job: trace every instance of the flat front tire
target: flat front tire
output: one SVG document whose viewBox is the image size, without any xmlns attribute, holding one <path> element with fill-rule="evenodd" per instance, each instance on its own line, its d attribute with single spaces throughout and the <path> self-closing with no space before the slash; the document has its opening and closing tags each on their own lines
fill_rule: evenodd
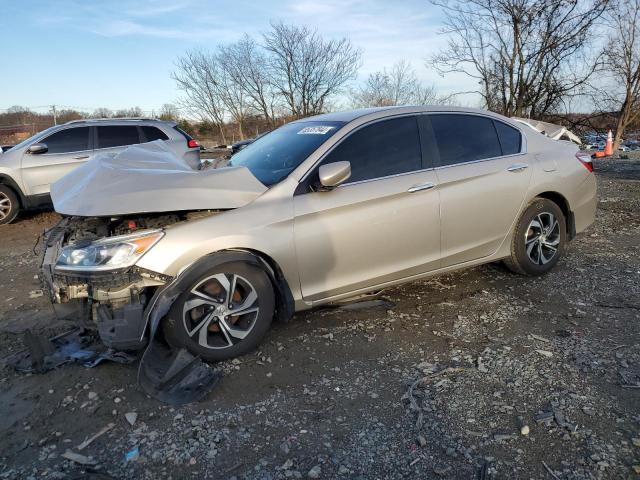
<svg viewBox="0 0 640 480">
<path fill-rule="evenodd" d="M 559 206 L 551 200 L 543 198 L 537 198 L 525 209 L 518 222 L 511 243 L 511 254 L 505 261 L 506 266 L 515 273 L 531 276 L 541 275 L 548 272 L 556 265 L 564 251 L 567 239 L 566 222 L 565 216 Z"/>
<path fill-rule="evenodd" d="M 187 290 L 179 294 L 163 324 L 163 330 L 166 341 L 174 347 L 185 348 L 191 353 L 208 361 L 221 361 L 244 354 L 254 349 L 261 341 L 271 324 L 275 307 L 275 298 L 271 283 L 266 273 L 258 267 L 242 262 L 232 262 L 223 264 L 194 279 Z"/>
</svg>

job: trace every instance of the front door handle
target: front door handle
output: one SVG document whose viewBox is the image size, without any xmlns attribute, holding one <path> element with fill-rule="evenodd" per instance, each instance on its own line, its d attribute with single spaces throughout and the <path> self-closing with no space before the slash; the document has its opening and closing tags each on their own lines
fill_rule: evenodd
<svg viewBox="0 0 640 480">
<path fill-rule="evenodd" d="M 89 155 L 80 155 L 82 156 L 78 156 L 72 157 L 72 159 L 76 159 L 78 160 L 85 159 L 89 158 Z"/>
<path fill-rule="evenodd" d="M 426 183 L 422 184 L 414 185 L 407 190 L 408 193 L 413 193 L 421 191 L 428 190 L 433 188 L 437 185 L 433 183 Z"/>
<path fill-rule="evenodd" d="M 529 165 L 525 163 L 515 163 L 517 164 L 513 164 L 507 168 L 507 171 L 512 172 L 518 172 L 528 168 Z"/>
</svg>

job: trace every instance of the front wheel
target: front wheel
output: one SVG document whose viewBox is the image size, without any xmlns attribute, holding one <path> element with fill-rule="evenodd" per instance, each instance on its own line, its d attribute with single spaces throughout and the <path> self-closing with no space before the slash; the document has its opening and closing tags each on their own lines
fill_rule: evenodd
<svg viewBox="0 0 640 480">
<path fill-rule="evenodd" d="M 13 221 L 19 212 L 19 204 L 17 196 L 13 190 L 5 185 L 0 184 L 0 225 L 7 224 Z"/>
<path fill-rule="evenodd" d="M 275 300 L 272 285 L 266 273 L 258 267 L 241 262 L 232 262 L 215 267 L 205 274 L 193 280 L 189 288 L 178 296 L 163 324 L 163 329 L 166 341 L 174 347 L 184 347 L 191 353 L 208 361 L 221 361 L 247 353 L 256 347 L 269 329 L 275 309 Z"/>
<path fill-rule="evenodd" d="M 532 276 L 544 274 L 553 268 L 559 260 L 564 250 L 567 237 L 565 216 L 557 204 L 550 200 L 542 198 L 536 198 L 524 212 L 518 221 L 511 244 L 511 255 L 505 261 L 506 266 L 515 273 Z"/>
</svg>

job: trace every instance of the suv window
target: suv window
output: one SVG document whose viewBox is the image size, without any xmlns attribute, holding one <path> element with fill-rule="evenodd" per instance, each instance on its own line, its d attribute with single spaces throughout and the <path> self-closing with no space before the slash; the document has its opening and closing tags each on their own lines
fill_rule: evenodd
<svg viewBox="0 0 640 480">
<path fill-rule="evenodd" d="M 349 161 L 351 165 L 351 176 L 347 182 L 354 182 L 378 178 L 417 170 L 421 169 L 421 154 L 419 132 L 416 118 L 412 116 L 380 121 L 359 130 L 349 136 L 344 140 L 321 162 L 325 164 L 341 161 Z"/>
<path fill-rule="evenodd" d="M 79 127 L 75 128 L 68 128 L 57 132 L 42 140 L 48 147 L 48 153 L 65 153 L 83 151 L 89 149 L 89 127 Z"/>
<path fill-rule="evenodd" d="M 494 121 L 495 126 L 497 131 L 502 149 L 502 155 L 510 155 L 520 153 L 521 147 L 521 135 L 518 130 L 500 121 Z"/>
<path fill-rule="evenodd" d="M 98 148 L 105 148 L 131 145 L 140 143 L 137 126 L 97 126 Z"/>
<path fill-rule="evenodd" d="M 471 161 L 501 156 L 502 152 L 495 127 L 491 118 L 473 115 L 453 114 L 433 114 L 430 118 L 439 153 L 441 166 L 451 165 Z"/>
<path fill-rule="evenodd" d="M 157 140 L 168 140 L 168 136 L 162 131 L 158 128 L 150 126 L 142 126 L 141 128 L 146 141 L 149 142 Z"/>
</svg>

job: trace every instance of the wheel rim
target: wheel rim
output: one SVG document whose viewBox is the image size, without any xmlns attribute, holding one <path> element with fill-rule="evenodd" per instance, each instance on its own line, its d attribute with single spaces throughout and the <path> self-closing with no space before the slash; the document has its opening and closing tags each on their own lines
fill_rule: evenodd
<svg viewBox="0 0 640 480">
<path fill-rule="evenodd" d="M 190 290 L 189 295 L 183 306 L 183 323 L 188 336 L 204 348 L 215 349 L 229 348 L 241 342 L 251 331 L 254 327 L 259 313 L 257 292 L 251 283 L 243 277 L 235 274 L 224 274 L 220 273 L 206 278 Z"/>
<path fill-rule="evenodd" d="M 4 220 L 8 216 L 12 206 L 10 198 L 4 193 L 0 191 L 0 220 Z"/>
<path fill-rule="evenodd" d="M 554 214 L 547 212 L 542 212 L 535 217 L 530 223 L 525 235 L 525 246 L 527 255 L 532 262 L 537 265 L 544 265 L 551 261 L 557 254 L 560 242 L 560 226 Z"/>
</svg>

